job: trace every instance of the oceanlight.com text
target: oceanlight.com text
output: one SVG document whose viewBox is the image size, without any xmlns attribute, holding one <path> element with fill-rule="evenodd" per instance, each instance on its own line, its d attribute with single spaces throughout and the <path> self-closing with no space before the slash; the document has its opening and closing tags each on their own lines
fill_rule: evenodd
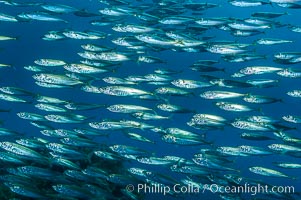
<svg viewBox="0 0 301 200">
<path fill-rule="evenodd" d="M 252 195 L 263 194 L 275 193 L 284 194 L 294 194 L 295 190 L 294 186 L 277 186 L 265 185 L 257 184 L 257 185 L 245 183 L 244 185 L 233 186 L 233 185 L 229 186 L 225 186 L 216 184 L 205 184 L 201 186 L 196 184 L 190 184 L 186 185 L 182 184 L 176 184 L 172 186 L 169 186 L 161 184 L 155 184 L 151 185 L 145 184 L 140 184 L 134 185 L 130 184 L 125 187 L 128 192 L 134 192 L 142 194 L 160 194 L 164 195 L 169 194 L 203 194 L 207 193 L 234 194 L 248 194 Z"/>
</svg>

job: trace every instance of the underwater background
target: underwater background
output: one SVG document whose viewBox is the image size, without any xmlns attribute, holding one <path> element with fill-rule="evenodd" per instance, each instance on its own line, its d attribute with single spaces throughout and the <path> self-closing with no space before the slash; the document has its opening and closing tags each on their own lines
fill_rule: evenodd
<svg viewBox="0 0 301 200">
<path fill-rule="evenodd" d="M 299 199 L 301 186 L 300 180 L 300 161 L 301 141 L 300 131 L 301 115 L 300 96 L 294 97 L 286 94 L 290 91 L 301 90 L 300 73 L 298 57 L 301 61 L 301 31 L 292 31 L 293 27 L 300 27 L 301 12 L 298 8 L 298 1 L 279 3 L 271 1 L 245 1 L 249 2 L 261 2 L 262 5 L 246 7 L 235 6 L 229 1 L 171 1 L 115 1 L 79 0 L 69 1 L 0 1 L 0 14 L 14 16 L 17 21 L 8 21 L 0 17 L 0 36 L 8 36 L 14 39 L 0 41 L 0 64 L 10 65 L 0 69 L 1 87 L 9 87 L 20 88 L 31 93 L 10 95 L 26 100 L 22 103 L 1 97 L 0 109 L 1 128 L 15 132 L 0 134 L 1 145 L 1 199 L 159 199 Z M 71 72 L 65 70 L 63 66 L 42 66 L 42 71 L 38 72 L 26 70 L 25 66 L 40 66 L 34 63 L 40 59 L 51 59 L 64 61 L 66 65 L 86 60 L 105 63 L 104 67 L 93 66 L 108 71 L 94 74 L 77 73 L 79 83 L 71 86 L 63 83 L 61 88 L 52 87 L 60 84 L 50 83 L 50 87 L 42 87 L 36 84 L 33 76 L 40 73 L 64 75 Z M 145 79 L 133 84 L 116 84 L 145 91 L 149 95 L 144 99 L 140 95 L 124 95 L 105 93 L 101 90 L 96 93 L 84 91 L 83 86 L 94 86 L 100 88 L 114 85 L 101 80 L 106 77 L 118 77 L 124 79 L 130 76 L 144 77 L 149 74 L 155 74 L 156 69 L 173 70 L 157 76 L 167 80 L 161 81 Z M 222 193 L 205 190 L 202 185 L 219 185 L 235 187 L 247 183 L 253 185 L 294 186 L 294 193 L 264 194 L 238 193 Z M 36 105 L 40 96 L 47 96 L 67 101 L 63 103 L 49 103 L 62 108 L 68 103 L 100 104 L 104 105 L 92 109 L 70 110 L 63 112 L 55 112 L 38 109 Z M 243 97 L 224 99 L 206 99 L 199 95 L 207 91 L 227 91 L 243 94 L 260 95 L 277 99 L 272 103 L 254 103 L 244 102 Z M 127 60 L 93 59 L 81 58 L 78 52 L 85 52 L 80 45 L 91 44 L 111 48 L 110 52 L 116 52 L 126 56 Z M 137 191 L 137 184 L 162 187 L 177 184 L 188 186 L 182 180 L 189 180 L 200 188 L 199 192 L 187 193 L 183 192 L 164 195 L 162 193 Z M 106 108 L 114 104 L 136 105 L 152 109 L 144 112 L 167 117 L 163 119 L 146 120 L 134 118 L 131 113 L 113 112 Z M 245 119 L 250 116 L 265 116 L 277 120 L 273 123 L 253 123 L 268 130 L 262 131 L 233 127 L 232 122 Z M 30 124 L 34 119 L 24 119 L 16 114 L 21 112 L 38 114 L 43 116 L 53 114 L 64 115 L 77 122 L 57 122 L 44 118 L 36 120 L 46 127 L 38 127 Z M 40 145 L 26 147 L 40 154 L 40 158 L 25 156 L 17 151 L 22 147 L 16 146 L 16 152 L 5 146 L 6 142 L 16 144 L 18 139 L 31 139 Z M 74 135 L 65 137 L 44 135 L 39 131 L 62 129 L 71 131 L 83 128 L 96 131 L 99 135 Z M 255 25 L 242 21 L 259 12 L 282 13 L 279 17 L 272 18 L 260 17 L 266 21 L 264 25 Z M 175 135 L 182 143 L 164 141 L 167 128 L 176 128 L 194 133 L 199 136 Z M 121 32 L 111 29 L 118 24 L 151 27 L 155 29 L 145 33 Z M 208 124 L 198 124 L 192 127 L 187 123 L 197 114 L 208 114 L 222 117 L 225 121 L 201 121 Z M 241 69 L 253 66 L 268 66 L 282 69 L 276 71 L 250 75 L 242 73 Z M 226 111 L 214 104 L 222 101 L 248 106 L 254 110 L 248 111 Z M 217 151 L 222 147 L 237 147 L 241 145 L 248 145 L 267 154 L 245 153 L 239 152 L 239 148 L 230 153 Z M 65 33 L 70 30 L 97 35 L 98 30 L 105 36 L 98 39 L 84 39 L 68 38 Z M 139 124 L 120 124 L 126 127 L 113 128 L 91 127 L 92 122 L 119 122 L 123 120 L 133 120 Z M 178 87 L 170 82 L 178 79 L 201 81 L 211 85 L 192 88 Z M 285 177 L 276 177 L 254 173 L 249 168 L 257 166 L 275 170 L 287 175 Z M 57 5 L 71 6 L 77 10 L 60 14 L 43 9 L 41 5 Z M 242 23 L 257 34 L 246 36 L 234 36 L 234 32 L 245 28 L 231 28 L 232 23 Z M 243 85 L 250 79 L 264 79 L 275 80 L 276 84 L 269 87 L 250 85 Z M 119 37 L 131 37 L 131 41 L 142 49 L 121 46 L 111 41 Z M 65 20 L 63 21 L 49 21 L 38 18 L 22 18 L 21 13 L 35 13 Z M 158 104 L 171 104 L 181 106 L 187 110 L 173 113 L 158 109 Z M 255 42 L 266 37 L 292 41 L 269 45 L 263 45 Z M 240 59 L 245 54 L 258 56 L 259 59 L 228 62 L 224 56 L 233 56 Z M 49 148 L 48 143 L 62 144 L 78 153 L 74 154 Z M 163 18 L 180 16 L 186 19 L 176 24 L 165 24 L 158 21 Z M 157 89 L 162 87 L 175 88 L 189 92 L 185 94 L 172 93 L 162 94 Z M 262 134 L 270 139 L 245 139 L 240 136 L 244 132 Z M 74 168 L 53 162 L 54 157 L 61 157 L 74 163 L 79 168 Z M 230 50 L 243 50 L 242 53 L 212 52 L 209 48 L 215 45 Z M 290 53 L 297 61 L 277 60 L 274 55 L 283 52 Z M 165 45 L 139 39 L 136 35 L 147 35 L 170 44 Z M 235 85 L 223 86 L 212 83 L 214 79 L 241 81 Z M 212 165 L 207 166 L 193 161 L 196 154 L 202 154 Z M 45 35 L 50 31 L 56 31 L 64 38 L 57 40 L 46 40 Z M 199 25 L 196 20 L 217 19 L 222 25 Z M 25 166 L 32 166 L 47 170 L 47 174 L 20 170 Z M 272 150 L 268 146 L 272 144 L 284 144 L 297 149 Z M 158 158 L 159 164 L 143 163 L 136 160 L 143 157 Z M 199 70 L 193 70 L 191 66 L 205 60 L 217 61 L 213 64 L 203 64 Z M 152 64 L 137 60 L 140 55 L 159 59 Z M 274 163 L 299 163 L 297 168 L 281 168 Z M 124 153 L 113 150 L 113 145 L 127 145 L 129 152 Z M 94 154 L 98 149 L 114 156 L 114 159 L 99 157 Z M 133 132 L 152 141 L 141 141 L 129 137 L 128 132 Z M 285 69 L 293 70 L 296 76 L 282 76 L 276 73 Z M 228 173 L 242 178 L 242 182 L 235 183 L 225 177 Z M 119 16 L 98 12 L 106 8 L 120 12 Z M 171 169 L 172 165 L 178 169 L 184 166 L 193 167 L 191 171 L 179 172 Z M 141 20 L 138 16 L 147 13 L 154 17 L 154 21 Z M 83 173 L 89 167 L 104 170 L 95 174 Z M 145 170 L 140 176 L 129 171 L 132 167 Z M 293 115 L 298 119 L 294 122 L 285 121 L 282 116 Z M 164 36 L 168 32 L 179 34 L 180 40 Z M 72 138 L 76 144 L 68 144 L 62 143 L 61 138 Z M 95 20 L 109 23 L 106 25 L 92 25 Z M 165 156 L 177 156 L 176 160 L 161 159 Z M 128 184 L 134 185 L 133 191 L 126 191 Z M 205 67 L 216 67 L 215 71 L 206 71 Z M 284 7 L 289 2 L 297 8 Z M 284 137 L 274 134 L 280 132 L 288 135 Z M 66 170 L 74 170 L 75 174 L 69 175 Z M 244 74 L 240 77 L 233 77 L 238 72 Z M 85 117 L 78 119 L 73 115 L 80 115 Z M 139 123 L 147 123 L 145 128 Z M 38 142 L 38 138 L 42 138 L 44 142 Z M 292 137 L 295 141 L 285 141 Z M 21 162 L 13 161 L 7 158 L 16 159 Z M 79 142 L 88 142 L 86 146 Z"/>
</svg>

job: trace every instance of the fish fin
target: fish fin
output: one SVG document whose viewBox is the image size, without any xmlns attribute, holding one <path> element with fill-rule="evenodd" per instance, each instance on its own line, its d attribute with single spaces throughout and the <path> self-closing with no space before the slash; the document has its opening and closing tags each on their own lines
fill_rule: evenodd
<svg viewBox="0 0 301 200">
<path fill-rule="evenodd" d="M 87 160 L 89 164 L 92 163 L 92 157 L 94 153 L 93 151 L 87 155 Z"/>
<path fill-rule="evenodd" d="M 173 121 L 174 120 L 173 116 L 175 115 L 173 114 L 171 114 L 166 118 L 172 120 Z"/>
<path fill-rule="evenodd" d="M 268 58 L 268 56 L 267 55 L 263 55 L 263 59 L 267 60 Z"/>
<path fill-rule="evenodd" d="M 261 114 L 264 115 L 264 113 L 262 109 L 263 108 L 257 108 L 259 109 L 255 109 Z"/>
<path fill-rule="evenodd" d="M 210 103 L 213 104 L 211 105 L 218 106 L 216 104 L 220 101 L 214 101 Z"/>
<path fill-rule="evenodd" d="M 139 58 L 136 58 L 136 63 L 139 67 L 141 64 L 141 60 L 140 62 Z"/>
<path fill-rule="evenodd" d="M 84 84 L 88 86 L 92 86 L 93 81 L 94 82 L 93 78 L 92 80 L 90 80 L 86 83 L 88 84 Z"/>
<path fill-rule="evenodd" d="M 108 72 L 115 73 L 117 73 L 118 67 L 114 68 L 116 69 L 112 69 L 108 70 Z"/>
<path fill-rule="evenodd" d="M 278 99 L 278 100 L 280 103 L 284 103 L 286 102 L 282 99 Z"/>
<path fill-rule="evenodd" d="M 164 103 L 169 104 L 170 100 L 169 102 L 170 96 L 165 97 L 159 96 L 158 97 L 164 101 Z M 154 94 L 156 97 L 157 95 L 158 94 Z"/>
<path fill-rule="evenodd" d="M 197 95 L 193 92 L 188 93 L 190 94 L 194 97 L 195 97 L 199 96 Z"/>
<path fill-rule="evenodd" d="M 270 6 L 274 8 L 274 4 L 270 1 L 266 2 L 265 3 L 265 4 L 269 4 Z"/>
<path fill-rule="evenodd" d="M 183 40 L 179 40 L 179 39 L 174 42 L 177 44 L 179 44 L 184 45 L 184 44 Z"/>
</svg>

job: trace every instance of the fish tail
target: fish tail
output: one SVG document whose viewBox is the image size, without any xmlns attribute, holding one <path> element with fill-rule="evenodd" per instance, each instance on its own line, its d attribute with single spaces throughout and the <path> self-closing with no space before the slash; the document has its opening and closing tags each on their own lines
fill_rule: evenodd
<svg viewBox="0 0 301 200">
<path fill-rule="evenodd" d="M 280 103 L 284 103 L 286 102 L 282 99 L 278 99 L 278 100 Z"/>
</svg>

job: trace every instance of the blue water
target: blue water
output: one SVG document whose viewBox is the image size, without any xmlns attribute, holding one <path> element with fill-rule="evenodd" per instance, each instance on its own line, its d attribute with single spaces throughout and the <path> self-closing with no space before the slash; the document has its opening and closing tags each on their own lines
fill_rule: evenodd
<svg viewBox="0 0 301 200">
<path fill-rule="evenodd" d="M 23 67 L 27 65 L 33 65 L 34 60 L 42 58 L 49 58 L 63 60 L 67 63 L 74 63 L 81 60 L 77 53 L 83 51 L 79 45 L 89 43 L 117 47 L 109 41 L 124 34 L 112 31 L 111 26 L 98 27 L 92 25 L 88 22 L 99 17 L 79 17 L 72 14 L 56 15 L 70 23 L 36 21 L 12 23 L 6 22 L 0 22 L 0 35 L 18 37 L 17 41 L 0 41 L 0 63 L 10 64 L 14 68 L 3 68 L 0 72 L 0 86 L 10 86 L 19 87 L 37 94 L 55 97 L 73 102 L 98 103 L 110 105 L 117 104 L 131 104 L 154 108 L 159 115 L 170 115 L 155 108 L 158 102 L 154 101 L 145 101 L 132 98 L 111 96 L 83 92 L 78 86 L 71 89 L 50 89 L 37 86 L 32 78 L 33 72 L 26 71 Z M 299 65 L 284 65 L 273 62 L 273 54 L 280 52 L 299 52 L 301 44 L 300 33 L 291 32 L 286 26 L 280 28 L 272 27 L 263 34 L 247 37 L 234 37 L 228 32 L 213 28 L 198 36 L 212 36 L 211 41 L 228 40 L 239 43 L 251 43 L 261 38 L 279 38 L 293 41 L 293 43 L 267 46 L 261 45 L 255 45 L 251 47 L 257 54 L 266 55 L 267 59 L 236 63 L 230 63 L 222 60 L 220 55 L 207 52 L 194 53 L 178 52 L 168 50 L 160 52 L 148 52 L 147 55 L 159 57 L 168 64 L 147 64 L 128 61 L 121 64 L 114 73 L 96 75 L 102 78 L 108 76 L 125 77 L 132 75 L 144 75 L 152 73 L 157 68 L 164 68 L 182 71 L 182 73 L 171 76 L 175 79 L 181 78 L 186 79 L 199 80 L 201 73 L 193 71 L 188 67 L 198 60 L 220 60 L 215 66 L 225 68 L 227 72 L 214 72 L 209 74 L 217 77 L 229 79 L 230 75 L 245 67 L 259 65 L 299 69 Z M 153 125 L 165 128 L 174 127 L 198 133 L 206 133 L 206 141 L 213 141 L 212 146 L 184 146 L 166 143 L 161 140 L 160 135 L 148 130 L 139 130 L 135 131 L 156 142 L 153 145 L 129 139 L 122 131 L 108 131 L 109 136 L 93 138 L 97 143 L 108 145 L 121 144 L 138 147 L 154 153 L 158 157 L 169 155 L 177 156 L 190 159 L 203 148 L 216 148 L 222 146 L 230 146 L 249 145 L 265 148 L 272 143 L 284 143 L 279 139 L 268 141 L 250 141 L 241 139 L 239 135 L 244 131 L 227 125 L 222 129 L 205 131 L 195 129 L 186 125 L 193 115 L 191 112 L 187 114 L 173 114 L 170 120 L 154 121 L 148 122 Z M 285 125 L 296 127 L 296 130 L 287 132 L 296 137 L 300 138 L 300 125 L 287 123 L 280 119 L 285 115 L 300 115 L 301 110 L 300 99 L 289 97 L 286 93 L 287 91 L 301 88 L 301 80 L 281 77 L 276 74 L 258 75 L 253 78 L 264 78 L 279 79 L 280 81 L 277 87 L 265 88 L 236 88 L 231 91 L 269 96 L 282 99 L 282 102 L 272 104 L 250 105 L 262 109 L 264 115 L 278 119 Z M 242 177 L 260 180 L 267 184 L 295 187 L 295 193 L 301 192 L 301 184 L 300 179 L 277 178 L 255 175 L 247 169 L 253 166 L 261 166 L 281 171 L 290 176 L 300 177 L 301 169 L 284 169 L 274 166 L 271 162 L 289 162 L 300 163 L 300 159 L 275 153 L 268 156 L 228 157 L 235 162 L 229 166 L 239 170 Z M 287 12 L 290 14 L 273 19 L 281 23 L 296 26 L 301 26 L 301 14 L 299 9 L 287 9 L 274 5 L 265 5 L 257 7 L 242 8 L 233 6 L 225 1 L 210 0 L 206 2 L 220 4 L 220 6 L 203 11 L 202 15 L 192 16 L 197 18 L 208 17 L 228 17 L 244 19 L 251 16 L 255 12 Z M 3 122 L 3 127 L 22 133 L 27 137 L 34 136 L 51 139 L 41 135 L 40 130 L 17 116 L 17 112 L 31 112 L 44 115 L 49 113 L 39 110 L 34 107 L 35 102 L 28 104 L 23 104 L 1 101 L 0 108 L 11 109 L 10 113 L 0 113 L 0 118 Z M 242 116 L 253 115 L 261 115 L 258 111 L 243 113 L 237 113 L 224 111 L 213 105 L 213 101 L 200 98 L 199 94 L 206 90 L 206 88 L 193 90 L 195 96 L 176 96 L 166 97 L 169 103 L 180 105 L 200 113 L 208 113 L 222 116 L 231 121 Z M 93 30 L 101 31 L 112 34 L 105 39 L 101 39 L 96 41 L 67 39 L 59 41 L 45 41 L 40 38 L 50 30 L 60 31 L 70 29 L 78 31 Z M 100 121 L 106 119 L 117 119 L 132 118 L 125 114 L 112 113 L 104 108 L 87 111 L 79 111 L 75 113 L 90 117 L 90 121 Z M 82 0 L 68 1 L 42 1 L 46 3 L 53 3 L 64 4 L 96 13 L 107 6 L 95 0 L 86 1 Z M 142 164 L 135 161 L 125 161 L 124 168 L 137 167 L 164 174 L 179 180 L 186 176 L 172 172 L 166 167 Z M 40 11 L 41 7 L 17 7 L 1 4 L 0 12 L 15 16 L 21 12 Z M 204 194 L 184 194 L 177 198 L 194 199 L 219 199 L 218 195 L 208 193 Z M 56 128 L 63 128 L 70 129 L 80 127 L 88 127 L 87 123 L 79 124 L 62 124 L 49 123 Z M 166 196 L 159 194 L 147 194 L 145 199 L 173 199 L 178 197 Z M 151 91 L 158 87 L 141 84 L 137 88 Z M 100 80 L 92 84 L 100 87 L 108 85 Z M 239 99 L 232 99 L 237 103 L 248 104 Z M 135 23 L 131 17 L 124 23 Z M 250 199 L 254 196 L 247 195 L 244 199 Z M 1 138 L 1 142 L 12 139 Z M 218 90 L 223 88 L 214 87 L 210 89 Z M 271 131 L 268 135 L 273 137 Z M 240 79 L 247 80 L 249 77 Z"/>
</svg>

